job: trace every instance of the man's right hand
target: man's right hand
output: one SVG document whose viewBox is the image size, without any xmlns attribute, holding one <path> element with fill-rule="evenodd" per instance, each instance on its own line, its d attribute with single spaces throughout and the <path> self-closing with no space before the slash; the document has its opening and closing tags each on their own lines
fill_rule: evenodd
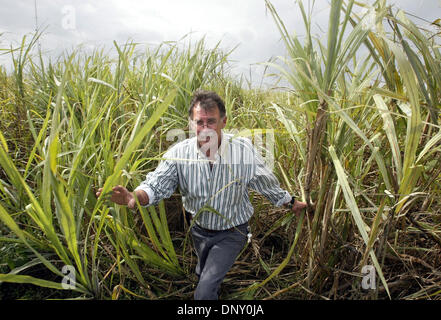
<svg viewBox="0 0 441 320">
<path fill-rule="evenodd" d="M 110 201 L 111 201 L 119 205 L 126 205 L 131 209 L 135 208 L 136 204 L 136 203 L 135 199 L 132 193 L 128 191 L 125 187 L 119 185 L 112 188 L 112 195 L 111 193 Z M 96 197 L 98 197 L 101 195 L 103 188 L 99 188 L 97 192 L 96 193 Z"/>
</svg>

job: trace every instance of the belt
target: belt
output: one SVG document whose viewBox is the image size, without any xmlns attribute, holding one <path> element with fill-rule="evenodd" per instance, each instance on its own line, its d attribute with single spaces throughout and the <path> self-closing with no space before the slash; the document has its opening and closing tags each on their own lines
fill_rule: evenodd
<svg viewBox="0 0 441 320">
<path fill-rule="evenodd" d="M 235 227 L 229 228 L 230 229 L 220 230 L 216 230 L 208 229 L 201 227 L 195 220 L 194 224 L 198 226 L 199 228 L 208 233 L 216 233 L 226 231 L 233 231 Z M 188 214 L 189 221 L 190 221 L 189 225 L 190 225 L 192 220 L 193 220 L 193 215 L 192 217 L 191 213 L 186 211 L 186 214 Z"/>
<path fill-rule="evenodd" d="M 199 228 L 206 232 L 211 233 L 217 233 L 226 231 L 230 232 L 228 231 L 233 231 L 234 229 L 234 227 L 228 229 L 222 230 L 217 230 L 207 229 L 200 226 L 199 224 L 195 223 Z"/>
</svg>

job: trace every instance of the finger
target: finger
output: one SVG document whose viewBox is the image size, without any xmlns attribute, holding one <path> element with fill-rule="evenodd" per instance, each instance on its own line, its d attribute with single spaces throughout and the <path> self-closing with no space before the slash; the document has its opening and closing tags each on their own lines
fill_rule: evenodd
<svg viewBox="0 0 441 320">
<path fill-rule="evenodd" d="M 125 192 L 126 188 L 120 185 L 118 185 L 112 188 L 112 190 L 116 192 L 121 192 L 121 193 Z"/>
<path fill-rule="evenodd" d="M 127 203 L 129 209 L 134 209 L 136 205 L 136 203 L 135 199 L 131 199 L 128 203 L 128 205 Z"/>
<path fill-rule="evenodd" d="M 112 194 L 112 192 L 109 192 L 105 193 L 100 193 L 101 198 L 104 200 L 109 200 L 111 198 Z"/>
</svg>

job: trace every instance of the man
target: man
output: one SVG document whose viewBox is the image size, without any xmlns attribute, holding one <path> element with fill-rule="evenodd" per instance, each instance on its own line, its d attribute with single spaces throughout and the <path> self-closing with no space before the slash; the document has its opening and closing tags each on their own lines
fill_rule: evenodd
<svg viewBox="0 0 441 320">
<path fill-rule="evenodd" d="M 276 178 L 268 169 L 248 138 L 234 137 L 223 132 L 227 122 L 225 107 L 221 98 L 214 92 L 198 90 L 194 94 L 189 108 L 190 128 L 195 131 L 196 136 L 175 144 L 164 155 L 165 160 L 161 161 L 155 171 L 148 173 L 146 179 L 132 193 L 122 186 L 114 186 L 110 200 L 121 205 L 126 205 L 132 209 L 136 206 L 136 197 L 142 206 L 157 204 L 162 199 L 170 197 L 178 186 L 182 195 L 184 209 L 193 218 L 191 232 L 198 260 L 196 271 L 199 281 L 194 295 L 194 299 L 217 299 L 219 286 L 247 241 L 248 222 L 254 212 L 248 196 L 248 188 L 252 188 L 265 196 L 276 206 L 288 205 L 297 215 L 307 204 L 296 200 L 286 191 L 281 189 Z M 199 210 L 206 205 L 215 210 L 202 211 L 196 216 Z M 101 194 L 102 188 L 97 191 L 97 196 Z"/>
</svg>

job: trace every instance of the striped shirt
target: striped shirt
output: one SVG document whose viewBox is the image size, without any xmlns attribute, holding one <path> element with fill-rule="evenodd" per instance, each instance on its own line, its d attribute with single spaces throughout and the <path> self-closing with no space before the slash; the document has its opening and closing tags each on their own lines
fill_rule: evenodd
<svg viewBox="0 0 441 320">
<path fill-rule="evenodd" d="M 276 206 L 280 207 L 291 200 L 290 194 L 281 188 L 277 179 L 274 175 L 266 166 L 262 158 L 249 139 L 241 137 L 233 137 L 233 135 L 222 132 L 221 144 L 215 155 L 211 168 L 208 158 L 202 153 L 197 144 L 197 137 L 187 139 L 174 145 L 165 153 L 164 158 L 155 170 L 147 174 L 146 179 L 135 190 L 144 190 L 149 196 L 149 205 L 155 205 L 162 199 L 170 197 L 178 186 L 181 194 L 184 208 L 194 216 L 203 206 L 209 206 L 218 212 L 204 211 L 197 216 L 196 223 L 203 228 L 214 230 L 225 230 L 247 222 L 251 217 L 254 211 L 248 195 L 248 188 L 253 189 L 263 195 Z"/>
</svg>

